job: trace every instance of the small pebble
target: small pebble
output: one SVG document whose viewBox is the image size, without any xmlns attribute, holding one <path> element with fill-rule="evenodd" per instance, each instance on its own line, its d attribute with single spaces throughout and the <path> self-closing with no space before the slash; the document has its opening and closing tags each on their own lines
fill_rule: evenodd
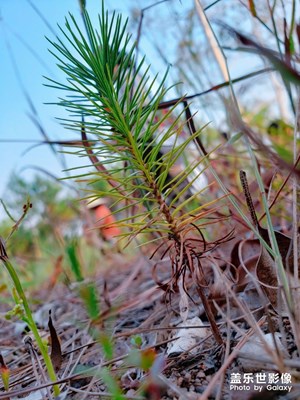
<svg viewBox="0 0 300 400">
<path fill-rule="evenodd" d="M 191 380 L 191 373 L 187 372 L 186 372 L 184 376 L 185 381 L 190 382 Z"/>
<path fill-rule="evenodd" d="M 183 377 L 179 377 L 177 380 L 178 387 L 179 385 L 181 387 L 183 383 L 183 379 L 184 381 Z"/>
<path fill-rule="evenodd" d="M 197 374 L 197 378 L 203 378 L 207 376 L 205 374 L 204 371 L 200 370 Z"/>
</svg>

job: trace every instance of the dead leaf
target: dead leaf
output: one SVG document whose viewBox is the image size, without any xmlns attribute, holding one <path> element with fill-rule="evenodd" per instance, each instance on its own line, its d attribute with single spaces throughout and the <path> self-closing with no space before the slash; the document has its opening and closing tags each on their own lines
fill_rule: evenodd
<svg viewBox="0 0 300 400">
<path fill-rule="evenodd" d="M 174 340 L 168 343 L 167 352 L 168 356 L 174 356 L 182 353 L 183 352 L 188 351 L 192 354 L 196 354 L 199 350 L 196 346 L 198 342 L 208 336 L 211 331 L 207 328 L 204 325 L 200 318 L 196 317 L 185 321 L 178 325 L 178 331 L 172 334 Z"/>
<path fill-rule="evenodd" d="M 55 328 L 52 321 L 51 314 L 51 310 L 49 310 L 49 318 L 48 325 L 50 333 L 51 345 L 51 355 L 50 355 L 53 366 L 56 372 L 61 369 L 62 361 L 62 353 L 61 348 L 60 341 Z"/>
<path fill-rule="evenodd" d="M 274 232 L 279 249 L 285 269 L 291 273 L 293 273 L 293 249 L 292 242 L 291 238 L 277 231 L 274 231 Z M 260 234 L 269 246 L 271 246 L 270 240 L 269 237 L 268 230 L 259 226 L 259 232 Z"/>
<path fill-rule="evenodd" d="M 256 265 L 256 274 L 260 284 L 262 284 L 262 288 L 269 300 L 272 306 L 276 309 L 277 305 L 278 290 L 278 281 L 273 258 L 270 255 L 266 249 L 261 245 L 261 251 L 259 259 Z"/>
<path fill-rule="evenodd" d="M 256 275 L 262 285 L 263 290 L 267 296 L 272 306 L 276 309 L 277 305 L 277 291 L 278 283 L 276 267 L 274 260 L 265 248 L 261 246 L 260 255 L 256 265 Z M 251 217 L 253 223 L 262 237 L 269 246 L 271 246 L 268 230 L 260 226 L 257 217 L 248 185 L 246 174 L 244 171 L 240 171 L 240 178 L 247 204 Z M 290 238 L 275 230 L 274 232 L 283 263 L 287 271 L 292 273 L 293 265 L 293 259 L 292 242 Z"/>
<path fill-rule="evenodd" d="M 260 253 L 261 246 L 258 239 L 245 239 L 247 240 L 242 240 L 236 243 L 232 250 L 231 257 L 231 264 L 236 267 L 236 283 L 235 290 L 239 292 L 244 290 L 245 286 L 249 283 L 249 274 L 247 274 L 247 271 L 251 273 L 255 274 L 256 266 Z"/>
<path fill-rule="evenodd" d="M 260 371 L 265 367 L 265 361 L 264 359 L 268 360 L 272 363 L 274 363 L 274 356 L 280 354 L 280 353 L 285 354 L 285 350 L 280 339 L 280 335 L 277 331 L 275 334 L 268 333 L 261 336 L 257 335 L 253 335 L 240 349 L 238 355 L 238 359 L 239 363 L 245 372 L 249 372 Z"/>
</svg>

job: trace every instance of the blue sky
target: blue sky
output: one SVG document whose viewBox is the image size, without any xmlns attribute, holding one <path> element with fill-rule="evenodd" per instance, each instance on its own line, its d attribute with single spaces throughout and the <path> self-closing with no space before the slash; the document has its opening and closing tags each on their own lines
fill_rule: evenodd
<svg viewBox="0 0 300 400">
<path fill-rule="evenodd" d="M 43 104 L 49 101 L 55 101 L 56 93 L 43 85 L 45 81 L 43 74 L 57 79 L 59 74 L 53 58 L 47 50 L 49 46 L 44 36 L 53 37 L 53 34 L 28 1 L 11 0 L 0 2 L 1 22 L 0 48 L 1 58 L 1 67 L 0 82 L 1 90 L 0 105 L 2 112 L 2 117 L 0 121 L 0 139 L 33 140 L 41 140 L 42 136 L 31 119 L 32 112 L 22 88 L 27 92 L 33 103 L 40 121 L 46 132 L 52 139 L 64 137 L 63 129 L 53 117 L 62 115 L 63 110 Z M 3 172 L 0 184 L 1 197 L 5 199 L 5 187 L 12 170 L 24 177 L 32 175 L 32 170 L 26 168 L 30 165 L 35 165 L 47 169 L 53 173 L 59 175 L 61 170 L 61 166 L 56 158 L 47 146 L 38 147 L 23 154 L 32 145 L 29 143 L 1 143 L 1 168 Z M 63 23 L 65 15 L 70 11 L 75 15 L 79 15 L 79 9 L 77 0 L 51 1 L 36 1 L 32 0 L 32 4 L 36 6 L 51 27 L 57 31 L 56 23 Z"/>
<path fill-rule="evenodd" d="M 42 140 L 41 133 L 32 120 L 35 112 L 38 119 L 49 137 L 53 140 L 66 140 L 74 138 L 72 132 L 66 131 L 55 118 L 66 116 L 65 112 L 61 108 L 44 104 L 48 102 L 55 102 L 59 94 L 56 90 L 44 86 L 45 82 L 44 75 L 54 79 L 63 80 L 63 76 L 55 65 L 55 60 L 48 50 L 50 46 L 45 37 L 54 38 L 53 30 L 59 34 L 57 23 L 63 26 L 65 16 L 70 12 L 80 21 L 79 4 L 77 0 L 29 0 L 5 0 L 0 2 L 1 31 L 0 40 L 1 67 L 0 82 L 1 91 L 0 102 L 1 113 L 0 128 L 1 161 L 0 198 L 5 199 L 5 189 L 11 173 L 15 172 L 25 178 L 30 178 L 35 172 L 30 166 L 34 165 L 45 169 L 59 177 L 63 176 L 62 170 L 63 166 L 47 145 L 40 146 L 30 149 L 33 143 L 25 143 L 20 141 L 37 141 Z M 94 17 L 100 12 L 101 1 L 97 0 L 87 0 L 88 9 Z M 68 167 L 78 166 L 78 159 L 74 156 L 66 157 Z M 128 2 L 121 2 L 111 1 L 106 3 L 112 8 L 117 2 L 119 7 L 122 3 L 124 13 Z M 26 98 L 26 94 L 30 96 L 35 111 L 33 112 Z M 7 143 L 2 140 L 16 140 L 16 142 Z M 45 23 L 38 13 L 46 19 Z M 0 206 L 0 216 L 3 211 Z"/>
</svg>

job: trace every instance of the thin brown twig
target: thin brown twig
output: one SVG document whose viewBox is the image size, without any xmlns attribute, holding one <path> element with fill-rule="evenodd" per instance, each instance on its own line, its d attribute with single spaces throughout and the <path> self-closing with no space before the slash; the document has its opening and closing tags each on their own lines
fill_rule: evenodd
<svg viewBox="0 0 300 400">
<path fill-rule="evenodd" d="M 96 169 L 98 171 L 102 173 L 106 178 L 108 183 L 120 194 L 121 194 L 124 199 L 127 199 L 127 194 L 120 188 L 120 184 L 112 178 L 108 171 L 107 170 L 94 154 L 91 146 L 89 141 L 88 140 L 86 135 L 84 123 L 82 123 L 81 133 L 82 137 L 82 143 L 90 160 Z"/>
<path fill-rule="evenodd" d="M 242 347 L 247 341 L 255 332 L 255 329 L 252 328 L 248 330 L 248 331 L 243 338 L 239 341 L 235 347 L 232 352 L 224 362 L 223 364 L 216 374 L 213 376 L 204 392 L 199 398 L 199 400 L 208 400 L 210 394 L 216 384 L 220 378 L 225 372 L 226 370 L 234 360 Z M 260 326 L 265 322 L 262 320 L 257 322 L 258 326 Z"/>
</svg>

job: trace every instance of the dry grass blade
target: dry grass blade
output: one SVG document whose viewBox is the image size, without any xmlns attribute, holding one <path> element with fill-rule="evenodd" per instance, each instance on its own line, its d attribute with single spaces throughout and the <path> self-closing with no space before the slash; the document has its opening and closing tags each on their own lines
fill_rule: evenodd
<svg viewBox="0 0 300 400">
<path fill-rule="evenodd" d="M 197 130 L 196 129 L 191 111 L 189 106 L 186 100 L 185 101 L 184 99 L 183 104 L 185 108 L 186 121 L 190 134 L 193 135 L 195 134 Z M 199 136 L 196 136 L 194 140 L 196 141 L 204 156 L 207 156 L 208 154 Z"/>
<path fill-rule="evenodd" d="M 258 44 L 248 37 L 233 29 L 234 28 L 225 27 L 237 36 L 240 41 L 243 45 L 250 46 L 256 49 L 258 53 L 262 55 L 268 59 L 280 73 L 284 79 L 287 79 L 297 85 L 300 85 L 300 75 L 296 69 L 291 66 L 289 62 L 285 62 L 278 57 L 276 53 Z"/>
</svg>

